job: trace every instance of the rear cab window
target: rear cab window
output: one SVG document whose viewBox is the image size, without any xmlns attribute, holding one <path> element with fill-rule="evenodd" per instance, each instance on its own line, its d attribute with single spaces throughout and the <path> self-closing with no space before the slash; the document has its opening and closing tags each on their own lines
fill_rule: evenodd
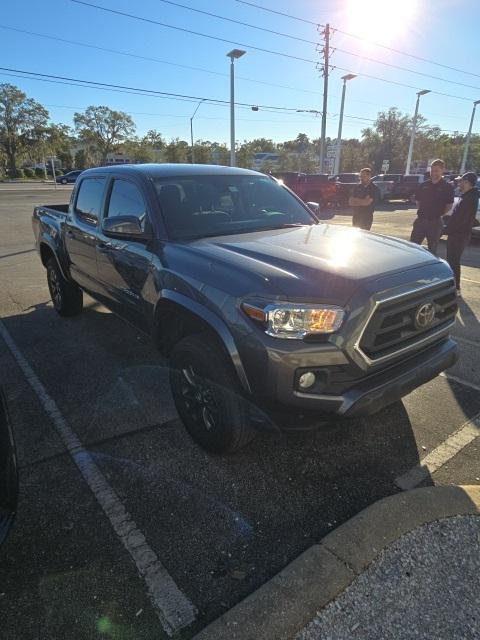
<svg viewBox="0 0 480 640">
<path fill-rule="evenodd" d="M 97 225 L 101 213 L 106 182 L 106 177 L 93 177 L 85 177 L 80 184 L 76 197 L 74 211 L 76 216 L 82 221 L 92 225 Z"/>
</svg>

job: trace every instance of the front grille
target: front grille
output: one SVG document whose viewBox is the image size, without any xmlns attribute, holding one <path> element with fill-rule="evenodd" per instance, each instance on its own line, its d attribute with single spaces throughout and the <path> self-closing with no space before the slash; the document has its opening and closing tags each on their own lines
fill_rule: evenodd
<svg viewBox="0 0 480 640">
<path fill-rule="evenodd" d="M 360 349 L 367 357 L 373 361 L 394 355 L 397 351 L 412 347 L 417 343 L 437 334 L 452 324 L 457 312 L 457 301 L 455 287 L 453 280 L 417 292 L 403 297 L 380 303 L 367 324 L 359 345 Z M 418 308 L 427 303 L 433 303 L 435 310 L 435 316 L 432 323 L 426 328 L 419 327 L 415 321 L 415 316 Z"/>
</svg>

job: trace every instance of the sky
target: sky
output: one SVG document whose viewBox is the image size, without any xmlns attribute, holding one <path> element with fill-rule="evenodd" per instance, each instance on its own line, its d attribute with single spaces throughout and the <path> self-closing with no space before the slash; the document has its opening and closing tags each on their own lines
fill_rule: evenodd
<svg viewBox="0 0 480 640">
<path fill-rule="evenodd" d="M 337 136 L 343 74 L 353 73 L 358 75 L 347 84 L 343 138 L 359 137 L 363 128 L 371 125 L 378 112 L 395 105 L 404 113 L 413 113 L 417 91 L 428 88 L 432 92 L 422 97 L 420 112 L 430 123 L 448 132 L 468 130 L 473 100 L 480 99 L 479 30 L 478 0 L 404 0 L 396 2 L 365 0 L 250 0 L 254 4 L 301 19 L 276 14 L 237 0 L 141 0 L 84 0 L 96 5 L 222 39 L 208 38 L 160 25 L 115 14 L 69 0 L 25 0 L 21 3 L 5 2 L 0 13 L 0 65 L 5 68 L 192 96 L 188 99 L 176 99 L 39 81 L 14 71 L 0 70 L 0 81 L 13 83 L 48 109 L 52 121 L 72 125 L 74 113 L 92 105 L 105 105 L 131 114 L 139 136 L 154 128 L 168 138 L 190 139 L 190 118 L 202 98 L 222 100 L 225 104 L 202 102 L 194 118 L 194 138 L 229 143 L 229 59 L 225 56 L 233 47 L 247 51 L 236 63 L 236 101 L 245 105 L 236 108 L 236 137 L 239 142 L 261 136 L 278 141 L 295 138 L 300 131 L 315 139 L 320 136 L 321 120 L 318 114 L 301 112 L 322 110 L 323 79 L 316 63 L 322 59 L 317 49 L 323 35 L 314 24 L 330 24 L 332 53 L 328 97 L 327 135 Z M 251 25 L 246 26 L 198 13 L 199 9 Z M 480 114 L 473 130 L 480 134 Z"/>
</svg>

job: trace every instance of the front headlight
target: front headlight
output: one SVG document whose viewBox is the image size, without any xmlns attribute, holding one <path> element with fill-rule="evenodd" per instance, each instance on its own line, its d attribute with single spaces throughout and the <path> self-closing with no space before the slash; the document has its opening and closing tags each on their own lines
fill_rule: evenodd
<svg viewBox="0 0 480 640">
<path fill-rule="evenodd" d="M 330 305 L 284 304 L 274 304 L 268 305 L 263 308 L 243 302 L 242 309 L 250 318 L 262 323 L 267 334 L 278 338 L 301 339 L 308 335 L 330 334 L 338 330 L 342 324 L 345 314 L 342 308 Z"/>
</svg>

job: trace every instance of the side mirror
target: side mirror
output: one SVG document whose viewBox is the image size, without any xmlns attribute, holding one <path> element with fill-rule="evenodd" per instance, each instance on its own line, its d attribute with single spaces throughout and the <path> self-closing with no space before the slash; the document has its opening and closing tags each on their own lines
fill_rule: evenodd
<svg viewBox="0 0 480 640">
<path fill-rule="evenodd" d="M 124 215 L 120 216 L 115 216 L 111 218 L 105 218 L 102 223 L 102 231 L 106 236 L 116 238 L 126 238 L 142 240 L 143 239 L 151 239 L 151 233 L 142 229 L 140 219 L 135 216 Z"/>
<path fill-rule="evenodd" d="M 12 525 L 17 507 L 18 491 L 18 476 L 16 456 L 12 430 L 7 411 L 6 401 L 4 396 L 0 389 L 0 544 L 4 541 Z"/>
<path fill-rule="evenodd" d="M 306 203 L 309 208 L 315 215 L 318 219 L 323 220 L 328 220 L 333 218 L 335 214 L 332 210 L 322 210 L 319 203 L 313 202 L 308 202 Z"/>
</svg>

